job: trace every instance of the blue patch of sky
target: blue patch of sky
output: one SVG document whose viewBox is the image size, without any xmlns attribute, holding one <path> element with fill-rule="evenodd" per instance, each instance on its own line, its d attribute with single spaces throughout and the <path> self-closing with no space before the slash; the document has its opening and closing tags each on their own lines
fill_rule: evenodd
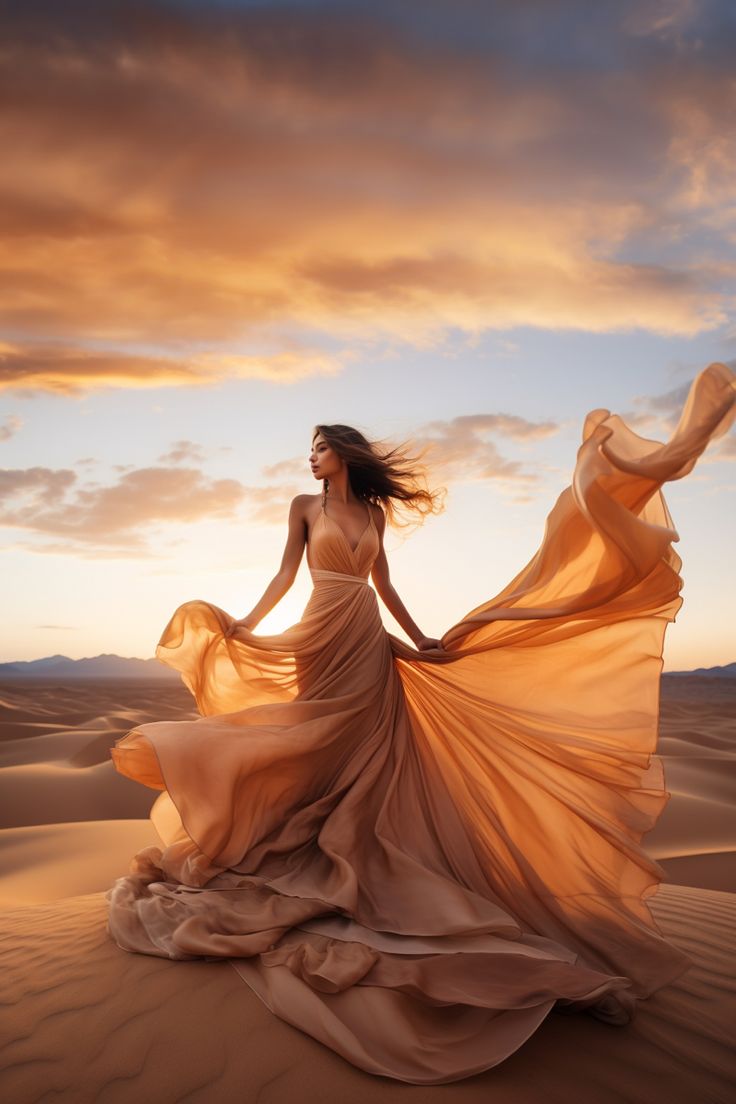
<svg viewBox="0 0 736 1104">
<path fill-rule="evenodd" d="M 617 67 L 640 56 L 671 53 L 675 34 L 631 35 L 622 29 L 628 16 L 644 14 L 640 0 L 595 0 L 527 0 L 523 2 L 479 0 L 400 0 L 317 2 L 310 0 L 181 0 L 173 6 L 194 11 L 239 11 L 308 12 L 345 21 L 352 14 L 389 23 L 411 38 L 472 54 L 481 54 L 498 47 L 517 64 L 565 64 L 572 60 L 596 68 Z M 723 46 L 723 37 L 736 28 L 736 7 L 731 0 L 707 0 L 696 7 L 693 19 L 685 20 L 677 33 L 682 41 L 700 42 L 719 53 Z"/>
</svg>

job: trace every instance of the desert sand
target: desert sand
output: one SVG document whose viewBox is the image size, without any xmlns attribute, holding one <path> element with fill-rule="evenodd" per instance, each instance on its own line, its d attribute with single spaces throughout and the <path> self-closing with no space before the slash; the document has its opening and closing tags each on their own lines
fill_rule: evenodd
<svg viewBox="0 0 736 1104">
<path fill-rule="evenodd" d="M 13 1104 L 43 1101 L 165 1102 L 298 1101 L 493 1100 L 494 1104 L 567 1101 L 690 1104 L 726 1104 L 736 1093 L 732 1022 L 736 1021 L 736 790 L 735 679 L 693 675 L 662 678 L 660 745 L 671 801 L 645 843 L 668 877 L 649 904 L 664 934 L 693 958 L 694 968 L 640 1005 L 632 1024 L 611 1028 L 585 1015 L 551 1014 L 523 1048 L 497 1067 L 452 1085 L 412 1086 L 362 1072 L 324 1046 L 272 1015 L 228 962 L 179 962 L 122 952 L 107 933 L 105 891 L 128 870 L 128 859 L 145 845 L 161 843 L 147 814 L 157 794 L 118 775 L 108 756 L 113 741 L 140 722 L 197 716 L 189 691 L 179 684 L 101 679 L 63 683 L 53 680 L 0 681 L 0 933 L 1 959 L 0 1096 Z"/>
</svg>

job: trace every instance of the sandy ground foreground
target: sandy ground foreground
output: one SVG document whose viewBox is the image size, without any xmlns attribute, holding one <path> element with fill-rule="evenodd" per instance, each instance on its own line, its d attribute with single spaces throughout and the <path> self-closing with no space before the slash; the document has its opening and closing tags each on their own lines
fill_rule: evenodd
<svg viewBox="0 0 736 1104">
<path fill-rule="evenodd" d="M 720 1104 L 736 1098 L 733 1024 L 736 1020 L 736 740 L 734 731 L 735 679 L 663 677 L 660 749 L 672 798 L 646 845 L 670 879 L 650 902 L 662 931 L 696 961 L 693 970 L 640 1006 L 634 1023 L 613 1029 L 586 1016 L 551 1015 L 522 1049 L 491 1071 L 448 1086 L 419 1087 L 369 1075 L 271 1014 L 228 963 L 176 962 L 122 952 L 107 934 L 104 892 L 124 872 L 134 851 L 159 841 L 147 815 L 156 794 L 116 774 L 107 754 L 114 740 L 141 721 L 196 716 L 189 693 L 181 686 L 119 681 L 0 683 L 0 1097 L 11 1104 L 38 1102 L 232 1102 L 445 1100 L 539 1102 Z"/>
</svg>

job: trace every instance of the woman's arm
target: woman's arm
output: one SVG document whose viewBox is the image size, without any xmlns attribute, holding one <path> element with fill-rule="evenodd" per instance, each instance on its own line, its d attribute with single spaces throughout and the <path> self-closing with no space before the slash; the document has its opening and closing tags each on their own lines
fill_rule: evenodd
<svg viewBox="0 0 736 1104">
<path fill-rule="evenodd" d="M 427 638 L 413 620 L 390 580 L 388 564 L 383 545 L 383 538 L 385 530 L 385 517 L 383 510 L 379 510 L 380 518 L 376 523 L 380 544 L 379 553 L 370 572 L 377 592 L 391 614 L 410 638 L 416 647 L 425 650 L 431 647 L 441 647 L 441 642 L 433 638 Z"/>
<path fill-rule="evenodd" d="M 252 630 L 280 600 L 293 584 L 302 558 L 306 540 L 306 532 L 304 506 L 309 495 L 298 495 L 291 502 L 288 521 L 288 535 L 279 570 L 268 585 L 261 599 L 246 616 L 234 622 L 232 628 L 224 635 L 230 635 L 238 626 Z"/>
</svg>

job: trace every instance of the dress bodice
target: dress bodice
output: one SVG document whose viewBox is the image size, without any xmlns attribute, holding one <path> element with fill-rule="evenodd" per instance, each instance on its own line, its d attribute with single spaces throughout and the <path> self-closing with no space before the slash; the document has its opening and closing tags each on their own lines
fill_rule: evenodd
<svg viewBox="0 0 736 1104">
<path fill-rule="evenodd" d="M 334 572 L 366 579 L 377 556 L 379 547 L 378 535 L 370 506 L 366 502 L 367 523 L 356 545 L 352 548 L 342 528 L 327 512 L 323 497 L 320 513 L 313 525 L 307 544 L 307 561 L 311 572 Z"/>
</svg>

